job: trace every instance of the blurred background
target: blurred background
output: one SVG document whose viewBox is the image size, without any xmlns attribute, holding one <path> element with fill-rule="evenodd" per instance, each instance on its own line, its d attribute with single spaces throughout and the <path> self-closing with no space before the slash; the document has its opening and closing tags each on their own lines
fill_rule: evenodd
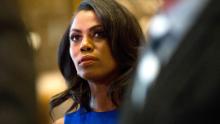
<svg viewBox="0 0 220 124">
<path fill-rule="evenodd" d="M 65 30 L 69 23 L 75 9 L 81 0 L 30 0 L 18 0 L 16 5 L 18 5 L 18 9 L 20 13 L 21 19 L 24 25 L 27 30 L 27 34 L 29 34 L 29 40 L 26 40 L 31 49 L 33 61 L 33 69 L 32 69 L 34 77 L 32 78 L 34 82 L 32 86 L 31 93 L 28 91 L 22 94 L 32 94 L 34 100 L 32 101 L 36 103 L 36 116 L 39 124 L 50 124 L 51 120 L 49 114 L 49 102 L 51 97 L 56 94 L 62 91 L 66 88 L 65 82 L 60 73 L 58 69 L 57 62 L 57 48 L 61 38 Z M 148 23 L 151 18 L 158 10 L 163 3 L 163 0 L 116 0 L 128 8 L 137 18 L 143 30 L 146 34 L 148 27 Z M 62 117 L 65 110 L 65 105 L 56 109 L 54 113 L 54 118 L 56 119 Z M 9 4 L 10 6 L 14 4 L 13 0 Z M 22 61 L 12 60 L 16 63 L 18 63 Z M 22 88 L 16 90 L 19 92 L 23 90 Z M 8 13 L 3 11 L 1 9 L 2 13 Z M 11 87 L 16 86 L 13 83 Z M 6 57 L 10 58 L 10 55 L 6 56 Z M 16 49 L 16 44 L 13 44 L 15 47 Z M 27 85 L 28 83 L 23 85 Z"/>
</svg>

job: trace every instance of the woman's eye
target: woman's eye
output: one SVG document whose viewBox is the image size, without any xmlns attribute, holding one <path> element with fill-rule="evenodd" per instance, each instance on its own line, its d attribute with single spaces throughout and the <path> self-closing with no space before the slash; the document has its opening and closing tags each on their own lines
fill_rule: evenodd
<svg viewBox="0 0 220 124">
<path fill-rule="evenodd" d="M 81 35 L 72 35 L 70 38 L 70 40 L 74 42 L 78 42 L 82 40 L 82 39 Z"/>
<path fill-rule="evenodd" d="M 99 33 L 95 33 L 94 36 L 96 38 L 97 38 L 101 35 Z"/>
<path fill-rule="evenodd" d="M 93 37 L 96 38 L 105 38 L 105 36 L 104 31 L 96 31 L 98 32 L 94 32 Z"/>
</svg>

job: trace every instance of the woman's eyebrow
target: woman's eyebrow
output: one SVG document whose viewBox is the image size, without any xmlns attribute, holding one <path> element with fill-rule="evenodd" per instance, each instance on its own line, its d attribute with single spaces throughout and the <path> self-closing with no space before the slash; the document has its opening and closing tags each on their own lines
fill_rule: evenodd
<svg viewBox="0 0 220 124">
<path fill-rule="evenodd" d="M 103 29 L 103 26 L 101 25 L 96 25 L 91 27 L 90 26 L 89 31 L 93 31 L 99 29 Z M 71 30 L 70 34 L 72 32 L 80 33 L 83 32 L 79 29 L 71 29 Z"/>
<path fill-rule="evenodd" d="M 77 29 L 72 29 L 71 32 L 74 32 L 81 33 L 81 30 Z"/>
<path fill-rule="evenodd" d="M 93 27 L 89 28 L 89 31 L 91 31 L 99 29 L 103 29 L 103 26 L 101 25 L 94 25 L 96 26 L 91 26 Z"/>
</svg>

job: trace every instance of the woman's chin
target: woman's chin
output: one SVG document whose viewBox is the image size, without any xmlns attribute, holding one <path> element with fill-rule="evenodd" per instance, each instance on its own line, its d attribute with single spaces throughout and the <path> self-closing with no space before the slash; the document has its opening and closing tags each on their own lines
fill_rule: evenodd
<svg viewBox="0 0 220 124">
<path fill-rule="evenodd" d="M 81 74 L 81 77 L 86 80 L 92 80 L 96 79 L 97 76 L 93 73 L 85 73 Z"/>
<path fill-rule="evenodd" d="M 94 73 L 85 73 L 81 75 L 82 78 L 88 81 L 95 82 L 100 80 L 103 79 L 102 76 L 98 75 Z"/>
</svg>

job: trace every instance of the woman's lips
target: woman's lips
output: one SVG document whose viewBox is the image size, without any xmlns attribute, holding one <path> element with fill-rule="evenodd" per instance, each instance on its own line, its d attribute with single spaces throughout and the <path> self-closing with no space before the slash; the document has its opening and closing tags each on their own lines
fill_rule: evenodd
<svg viewBox="0 0 220 124">
<path fill-rule="evenodd" d="M 93 64 L 96 60 L 97 62 L 98 58 L 91 56 L 84 56 L 79 60 L 78 64 L 81 66 L 87 66 Z"/>
</svg>

